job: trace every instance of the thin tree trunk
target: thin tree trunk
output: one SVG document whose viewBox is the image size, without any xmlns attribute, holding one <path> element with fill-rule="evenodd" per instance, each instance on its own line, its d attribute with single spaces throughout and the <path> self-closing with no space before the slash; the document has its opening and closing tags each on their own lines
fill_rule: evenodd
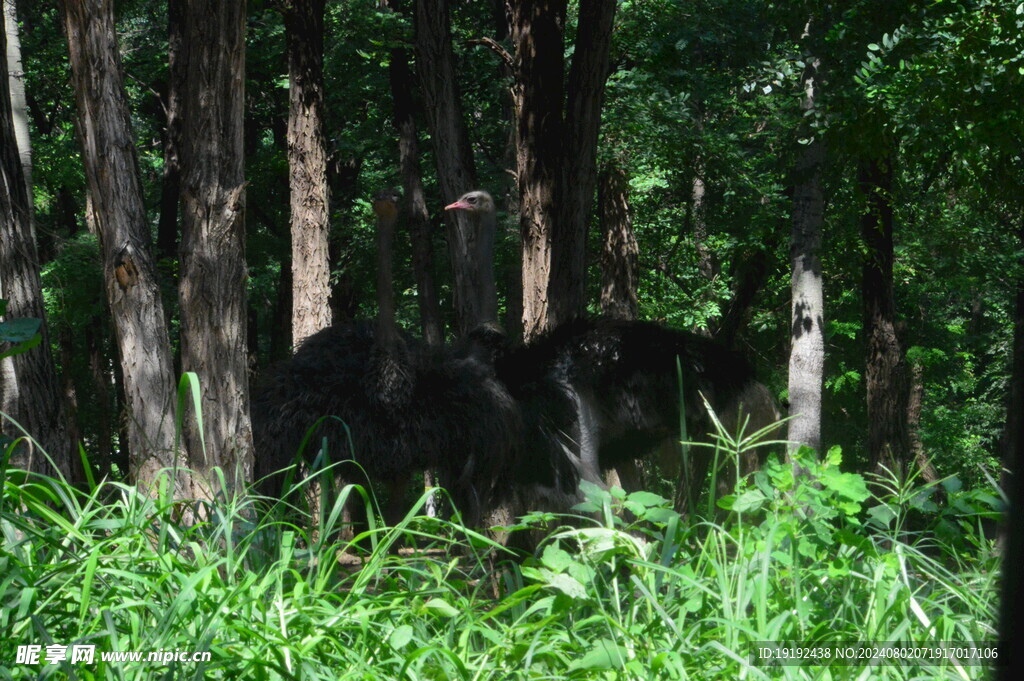
<svg viewBox="0 0 1024 681">
<path fill-rule="evenodd" d="M 60 351 L 60 359 L 62 367 L 62 392 L 67 415 L 67 424 L 69 444 L 71 448 L 69 452 L 69 480 L 74 484 L 80 484 L 86 481 L 82 458 L 78 455 L 76 446 L 81 440 L 81 434 L 78 427 L 78 400 L 76 387 L 72 375 L 71 367 L 74 361 L 75 344 L 69 327 L 65 324 L 58 333 L 58 343 Z"/>
<path fill-rule="evenodd" d="M 160 469 L 176 465 L 173 412 L 175 387 L 166 323 L 152 259 L 149 224 L 144 210 L 135 147 L 114 26 L 113 7 L 111 0 L 86 0 L 65 5 L 65 15 L 83 155 L 92 213 L 91 226 L 97 232 L 103 256 L 105 289 L 115 328 L 123 374 L 128 424 L 128 444 L 131 479 L 144 487 L 155 484 Z"/>
<path fill-rule="evenodd" d="M 29 133 L 28 110 L 25 94 L 25 73 L 23 69 L 15 0 L 0 0 L 3 4 L 5 23 L 7 66 L 7 73 L 9 81 L 11 106 L 15 136 L 24 174 L 28 197 L 33 196 L 33 171 L 31 141 Z M 30 220 L 34 208 L 30 203 Z"/>
<path fill-rule="evenodd" d="M 865 380 L 867 390 L 868 448 L 872 463 L 876 467 L 884 466 L 902 477 L 910 455 L 907 418 L 908 380 L 904 351 L 897 332 L 893 284 L 893 178 L 892 157 L 862 161 L 858 182 L 869 203 L 860 223 L 867 255 L 863 268 L 864 331 L 867 345 Z"/>
<path fill-rule="evenodd" d="M 442 196 L 446 204 L 452 202 L 467 191 L 477 188 L 477 178 L 457 84 L 451 35 L 448 0 L 415 0 L 416 61 L 428 127 L 432 138 Z M 480 323 L 496 320 L 497 309 L 496 298 L 487 294 L 487 290 L 493 290 L 493 268 L 492 263 L 481 263 L 478 257 L 479 236 L 472 231 L 472 221 L 464 211 L 445 211 L 445 220 L 449 233 L 449 249 L 454 282 L 453 291 L 457 334 L 461 336 Z"/>
<path fill-rule="evenodd" d="M 931 483 L 938 481 L 939 477 L 937 472 L 928 459 L 920 434 L 920 424 L 923 405 L 924 391 L 924 368 L 920 361 L 911 364 L 907 411 L 907 422 L 910 453 L 917 468 L 926 482 Z"/>
<path fill-rule="evenodd" d="M 800 150 L 795 173 L 790 259 L 791 267 L 791 346 L 788 383 L 791 418 L 787 435 L 791 450 L 802 445 L 818 450 L 821 445 L 821 407 L 824 365 L 824 299 L 820 254 L 824 206 L 821 179 L 825 156 L 824 141 L 816 136 Z M 816 106 L 819 60 L 809 58 L 802 78 L 805 95 L 804 109 L 809 112 Z"/>
<path fill-rule="evenodd" d="M 244 61 L 245 0 L 188 0 L 182 54 L 186 70 L 183 102 L 181 282 L 180 286 L 182 370 L 196 372 L 201 385 L 203 438 L 202 442 L 194 414 L 187 418 L 185 431 L 190 453 L 190 467 L 200 475 L 193 485 L 193 495 L 199 497 L 214 494 L 212 467 L 221 466 L 229 485 L 251 481 L 253 466 L 253 444 L 249 412 L 249 396 L 246 345 L 245 188 L 243 170 Z"/>
<path fill-rule="evenodd" d="M 596 156 L 604 89 L 608 77 L 612 28 L 617 4 L 616 0 L 592 0 L 579 4 L 578 28 L 574 53 L 568 79 L 564 127 L 564 143 L 560 192 L 556 192 L 559 202 L 559 216 L 554 225 L 551 258 L 552 267 L 548 295 L 552 323 L 556 324 L 581 315 L 586 309 L 586 265 L 587 235 L 597 182 Z"/>
<path fill-rule="evenodd" d="M 292 348 L 290 319 L 292 319 L 292 303 L 291 299 L 292 291 L 291 279 L 293 270 L 286 263 L 282 263 L 278 279 L 277 296 L 274 308 L 274 322 L 271 328 L 270 362 L 282 361 L 290 357 Z"/>
<path fill-rule="evenodd" d="M 99 480 L 111 473 L 113 434 L 111 413 L 113 405 L 111 400 L 110 385 L 113 379 L 106 366 L 101 341 L 97 334 L 97 329 L 101 328 L 99 319 L 94 317 L 94 323 L 86 326 L 84 333 L 86 349 L 88 354 L 89 372 L 91 379 L 91 391 L 92 399 L 97 406 L 98 415 L 95 427 L 97 434 L 95 449 L 89 452 L 97 470 Z M 122 475 L 127 471 L 121 471 Z"/>
<path fill-rule="evenodd" d="M 520 225 L 522 245 L 523 309 L 524 337 L 533 338 L 552 324 L 549 286 L 552 276 L 552 229 L 558 217 L 563 140 L 562 98 L 564 90 L 564 27 L 566 11 L 566 0 L 525 0 L 509 2 L 513 44 L 515 48 L 513 97 L 516 125 L 517 170 L 520 201 Z"/>
<path fill-rule="evenodd" d="M 719 266 L 713 254 L 707 246 L 708 233 L 706 216 L 707 212 L 706 199 L 707 188 L 703 175 L 704 171 L 703 164 L 699 158 L 696 162 L 691 187 L 691 202 L 688 214 L 689 225 L 698 257 L 698 271 L 706 280 L 713 281 L 719 272 Z"/>
<path fill-rule="evenodd" d="M 425 342 L 432 346 L 440 346 L 443 341 L 443 324 L 439 299 L 433 271 L 433 249 L 429 217 L 419 163 L 418 137 L 414 114 L 415 109 L 412 94 L 415 87 L 415 78 L 409 66 L 409 50 L 394 47 L 390 52 L 389 77 L 393 105 L 394 123 L 399 139 L 399 157 L 403 189 L 403 211 L 413 244 L 412 261 L 417 286 L 422 335 Z M 388 6 L 397 12 L 398 0 L 388 0 Z"/>
<path fill-rule="evenodd" d="M 157 233 L 157 257 L 161 259 L 173 259 L 177 258 L 178 236 L 178 211 L 180 196 L 180 165 L 181 107 L 183 70 L 178 63 L 181 57 L 185 4 L 184 0 L 168 0 L 168 82 L 163 105 L 163 156 L 164 162 L 161 186 L 160 211 Z"/>
<path fill-rule="evenodd" d="M 323 43 L 324 35 L 324 0 L 290 0 L 285 12 L 285 21 L 288 43 L 290 105 L 288 123 L 288 144 L 290 180 L 292 256 L 292 336 L 295 344 L 331 324 L 329 246 L 329 199 L 327 177 L 327 154 L 324 127 Z"/>
<path fill-rule="evenodd" d="M 617 165 L 610 165 L 604 169 L 599 178 L 599 195 L 600 219 L 603 241 L 601 264 L 601 309 L 603 314 L 610 317 L 629 320 L 637 318 L 638 310 L 637 293 L 639 248 L 633 229 L 628 198 L 628 179 L 624 170 Z"/>
</svg>

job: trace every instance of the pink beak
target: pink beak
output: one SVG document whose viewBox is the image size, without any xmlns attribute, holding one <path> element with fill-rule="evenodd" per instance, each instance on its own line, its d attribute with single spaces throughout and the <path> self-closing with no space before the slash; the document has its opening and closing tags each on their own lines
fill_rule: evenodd
<svg viewBox="0 0 1024 681">
<path fill-rule="evenodd" d="M 464 202 L 456 200 L 457 201 L 445 207 L 445 210 L 462 209 L 471 209 L 470 205 Z"/>
</svg>

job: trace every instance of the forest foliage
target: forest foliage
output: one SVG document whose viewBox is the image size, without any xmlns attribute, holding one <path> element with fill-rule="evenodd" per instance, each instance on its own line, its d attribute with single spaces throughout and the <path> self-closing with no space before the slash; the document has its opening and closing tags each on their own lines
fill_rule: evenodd
<svg viewBox="0 0 1024 681">
<path fill-rule="evenodd" d="M 940 472 L 979 480 L 979 465 L 995 471 L 1006 403 L 1014 293 L 1020 279 L 1021 126 L 1016 97 L 1022 81 L 1021 5 L 1010 2 L 860 2 L 841 8 L 810 3 L 653 1 L 619 3 L 599 145 L 599 165 L 618 164 L 628 173 L 633 224 L 640 247 L 639 316 L 715 333 L 753 262 L 759 263 L 761 282 L 738 340 L 782 400 L 789 340 L 787 251 L 794 158 L 812 136 L 827 141 L 829 152 L 822 179 L 826 203 L 822 250 L 827 336 L 823 439 L 857 458 L 864 447 L 866 424 L 860 269 L 865 247 L 857 227 L 866 203 L 857 186 L 857 160 L 892 148 L 894 156 L 895 257 L 894 292 L 908 362 L 919 367 L 924 389 L 919 438 Z M 54 353 L 77 395 L 91 394 L 98 373 L 115 373 L 111 326 L 103 300 L 97 246 L 85 223 L 86 199 L 60 14 L 51 3 L 18 3 L 33 147 L 35 215 Z M 386 67 L 395 46 L 410 46 L 413 31 L 408 13 L 387 11 L 366 0 L 328 2 L 325 29 L 325 108 L 331 190 L 332 289 L 344 316 L 372 316 L 373 237 L 369 195 L 399 182 Z M 285 355 L 279 291 L 289 256 L 286 129 L 288 93 L 283 19 L 276 3 L 254 2 L 247 19 L 245 105 L 246 248 L 251 362 L 255 370 Z M 516 189 L 511 178 L 507 85 L 496 56 L 478 40 L 495 34 L 494 2 L 453 2 L 453 33 L 462 96 L 482 185 L 501 199 L 498 262 L 499 296 L 506 311 L 519 266 Z M 165 137 L 163 109 L 168 84 L 165 4 L 138 0 L 117 3 L 118 33 L 147 209 L 155 227 L 159 212 Z M 451 292 L 430 140 L 424 140 L 422 165 L 434 228 L 435 265 L 450 329 Z M 103 401 L 79 400 L 77 421 L 84 442 L 117 441 L 118 391 L 107 391 Z M 400 321 L 415 329 L 417 310 L 408 239 L 401 241 L 396 285 Z M 817 108 L 801 111 L 800 74 L 808 54 L 823 54 L 828 70 Z M 177 257 L 163 253 L 158 265 L 175 336 Z M 598 233 L 592 228 L 587 287 L 596 311 Z M 827 29 L 808 35 L 808 17 L 820 10 Z M 567 35 L 573 36 L 575 12 L 568 13 Z M 695 202 L 695 179 L 705 190 Z"/>
</svg>

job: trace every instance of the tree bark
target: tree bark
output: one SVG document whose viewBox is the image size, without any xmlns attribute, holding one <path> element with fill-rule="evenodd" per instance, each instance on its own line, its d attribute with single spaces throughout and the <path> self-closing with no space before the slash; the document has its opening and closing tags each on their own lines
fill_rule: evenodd
<svg viewBox="0 0 1024 681">
<path fill-rule="evenodd" d="M 427 345 L 440 346 L 443 342 L 443 324 L 439 299 L 433 271 L 433 249 L 428 211 L 419 163 L 418 135 L 414 115 L 415 108 L 412 94 L 415 87 L 415 78 L 409 66 L 410 55 L 408 49 L 394 48 L 390 51 L 389 78 L 393 104 L 394 123 L 399 139 L 399 158 L 403 189 L 403 211 L 413 244 L 412 261 L 417 287 L 422 336 Z M 398 0 L 388 0 L 388 6 L 397 12 Z"/>
<path fill-rule="evenodd" d="M 416 65 L 424 100 L 424 110 L 433 144 L 442 196 L 445 204 L 452 202 L 464 193 L 477 188 L 477 178 L 455 74 L 455 60 L 452 46 L 448 0 L 415 0 L 415 19 Z M 477 257 L 480 238 L 472 229 L 472 221 L 464 211 L 445 211 L 445 220 L 449 235 L 449 249 L 454 282 L 453 291 L 457 334 L 461 336 L 480 323 L 496 320 L 497 310 L 496 296 L 487 292 L 494 290 L 493 263 L 483 262 Z"/>
<path fill-rule="evenodd" d="M 28 109 L 25 94 L 25 74 L 22 63 L 21 48 L 17 21 L 16 0 L 0 0 L 3 4 L 5 23 L 7 66 L 7 73 L 9 81 L 11 106 L 15 136 L 24 174 L 28 196 L 31 198 L 33 194 L 33 184 L 32 180 L 33 170 L 31 144 L 28 121 Z M 30 220 L 35 208 L 30 204 Z"/>
<path fill-rule="evenodd" d="M 191 492 L 197 497 L 213 494 L 211 468 L 221 466 L 229 485 L 252 480 L 253 444 L 249 414 L 249 396 L 246 345 L 245 188 L 243 170 L 244 55 L 245 4 L 243 0 L 188 0 L 182 54 L 185 65 L 185 90 L 183 100 L 181 281 L 180 286 L 182 370 L 196 372 L 201 385 L 202 422 L 205 438 L 201 441 L 195 414 L 186 419 L 185 432 L 190 454 L 190 468 L 199 474 Z"/>
<path fill-rule="evenodd" d="M 166 323 L 152 259 L 149 225 L 142 202 L 142 191 L 114 23 L 112 0 L 85 0 L 65 4 L 65 19 L 72 73 L 78 108 L 78 124 L 94 225 L 101 246 L 107 299 L 114 325 L 123 375 L 128 425 L 129 477 L 141 487 L 154 485 L 161 469 L 176 465 L 174 414 L 175 383 Z"/>
<path fill-rule="evenodd" d="M 600 219 L 603 241 L 601 264 L 601 310 L 604 315 L 614 318 L 632 320 L 638 317 L 637 289 L 639 248 L 633 231 L 628 197 L 628 179 L 624 170 L 617 165 L 610 165 L 604 169 L 599 178 L 599 195 Z"/>
<path fill-rule="evenodd" d="M 574 53 L 568 79 L 564 127 L 564 156 L 562 160 L 561 191 L 556 193 L 559 201 L 559 217 L 553 226 L 554 236 L 551 249 L 552 274 L 548 294 L 552 323 L 556 324 L 581 315 L 586 309 L 586 265 L 587 235 L 597 182 L 597 168 L 596 157 L 604 90 L 609 73 L 611 37 L 617 0 L 592 0 L 579 4 L 578 27 Z"/>
<path fill-rule="evenodd" d="M 163 104 L 164 111 L 163 150 L 164 163 L 161 187 L 160 214 L 157 232 L 157 257 L 163 259 L 173 259 L 177 257 L 178 239 L 178 210 L 180 198 L 180 182 L 181 108 L 183 70 L 179 64 L 183 40 L 185 0 L 168 0 L 168 83 Z"/>
<path fill-rule="evenodd" d="M 1021 626 L 1016 611 L 1022 596 L 1022 571 L 1020 567 L 1024 557 L 1024 471 L 1020 470 L 1024 458 L 1024 428 L 1022 422 L 1024 411 L 1024 257 L 1018 264 L 1014 313 L 1010 384 L 1006 427 L 1003 434 L 1004 464 L 1003 487 L 1009 496 L 1009 509 L 1004 521 L 1008 539 L 1003 559 L 1001 604 L 999 625 L 1000 667 L 997 677 L 998 681 L 1016 681 L 1024 668 L 1024 654 L 1019 645 Z M 1021 246 L 1024 246 L 1024 215 L 1017 215 L 1017 229 Z"/>
<path fill-rule="evenodd" d="M 27 434 L 42 450 L 24 440 L 13 453 L 10 465 L 23 470 L 52 475 L 57 472 L 68 478 L 70 446 L 66 409 L 51 350 L 43 303 L 39 261 L 30 208 L 31 201 L 13 122 L 10 90 L 8 77 L 6 11 L 0 16 L 0 73 L 0 283 L 7 306 L 7 319 L 32 317 L 42 320 L 40 344 L 25 352 L 6 359 L 0 377 L 0 407 L 7 416 L 2 423 L 3 432 L 13 438 L 20 438 Z"/>
<path fill-rule="evenodd" d="M 791 268 L 791 346 L 788 383 L 790 405 L 788 435 L 791 451 L 803 444 L 817 450 L 821 445 L 821 407 L 824 366 L 824 300 L 820 253 L 824 206 L 821 179 L 825 156 L 824 141 L 817 135 L 800 150 L 795 172 L 790 258 Z M 803 109 L 810 112 L 816 105 L 820 61 L 810 57 L 801 80 L 805 95 Z"/>
<path fill-rule="evenodd" d="M 90 458 L 95 464 L 99 479 L 107 476 L 111 473 L 113 433 L 111 414 L 112 404 L 110 388 L 113 378 L 105 364 L 102 339 L 98 337 L 97 330 L 101 321 L 99 318 L 94 318 L 94 323 L 84 329 L 85 343 L 88 356 L 89 372 L 91 380 L 91 398 L 98 406 L 98 416 L 95 424 L 96 434 L 96 447 L 90 454 Z M 122 476 L 127 472 L 121 471 Z"/>
<path fill-rule="evenodd" d="M 327 156 L 324 119 L 323 43 L 324 37 L 324 0 L 290 0 L 285 10 L 289 68 L 289 89 L 288 148 L 290 176 L 293 304 L 292 321 L 293 342 L 297 345 L 309 336 L 331 324 L 329 244 L 329 199 L 327 177 Z"/>
<path fill-rule="evenodd" d="M 516 126 L 517 171 L 520 200 L 520 226 L 522 246 L 523 308 L 524 336 L 528 341 L 552 325 L 549 284 L 552 280 L 552 246 L 554 225 L 558 217 L 563 138 L 564 46 L 565 0 L 523 0 L 509 2 L 512 42 L 515 48 L 513 98 Z"/>
<path fill-rule="evenodd" d="M 859 185 L 867 201 L 867 209 L 861 218 L 861 229 L 867 256 L 863 266 L 862 286 L 864 313 L 863 327 L 867 346 L 865 380 L 867 391 L 868 449 L 872 464 L 876 468 L 884 466 L 902 477 L 909 459 L 908 412 L 908 378 L 904 350 L 897 333 L 893 283 L 893 170 L 891 157 L 866 159 L 860 164 Z"/>
</svg>

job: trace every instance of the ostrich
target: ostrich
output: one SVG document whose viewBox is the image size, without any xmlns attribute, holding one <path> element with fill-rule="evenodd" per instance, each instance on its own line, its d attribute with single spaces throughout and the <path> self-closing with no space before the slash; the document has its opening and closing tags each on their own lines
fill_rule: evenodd
<svg viewBox="0 0 1024 681">
<path fill-rule="evenodd" d="M 565 323 L 522 347 L 494 353 L 497 373 L 520 404 L 527 424 L 527 450 L 519 475 L 536 500 L 563 509 L 579 499 L 576 487 L 580 478 L 603 486 L 602 471 L 651 455 L 659 445 L 680 437 L 677 357 L 682 374 L 682 395 L 688 435 L 702 437 L 712 426 L 700 395 L 704 395 L 727 429 L 734 432 L 749 415 L 748 433 L 772 423 L 779 414 L 767 389 L 755 380 L 752 369 L 742 356 L 705 338 L 648 322 L 604 319 L 578 320 Z M 707 456 L 697 456 L 692 481 L 702 481 L 709 462 Z M 635 489 L 639 480 L 623 480 L 624 485 Z M 553 462 L 545 471 L 540 464 L 544 459 Z"/>
<path fill-rule="evenodd" d="M 472 302 L 473 317 L 468 324 L 469 328 L 493 322 L 497 319 L 497 301 L 494 271 L 494 253 L 497 223 L 495 204 L 490 194 L 482 190 L 474 190 L 464 194 L 454 202 L 446 206 L 445 210 L 461 210 L 467 217 L 473 234 L 465 241 L 473 245 L 474 253 L 460 254 L 460 257 L 468 258 L 472 264 L 472 280 L 469 285 Z"/>
<path fill-rule="evenodd" d="M 376 322 L 353 322 L 331 326 L 304 340 L 291 359 L 270 371 L 253 400 L 253 419 L 258 455 L 257 478 L 266 478 L 264 493 L 279 496 L 282 477 L 273 474 L 289 464 L 307 432 L 316 427 L 305 451 L 308 459 L 321 441 L 327 440 L 335 460 L 352 459 L 363 468 L 369 480 L 386 485 L 390 498 L 384 517 L 392 523 L 400 519 L 402 495 L 413 472 L 436 468 L 467 520 L 474 520 L 489 501 L 497 471 L 510 456 L 521 430 L 516 405 L 495 376 L 491 365 L 473 353 L 456 353 L 449 349 L 428 348 L 397 329 L 391 279 L 391 259 L 397 213 L 397 194 L 389 192 L 376 195 L 378 261 L 377 288 L 378 316 Z"/>
</svg>

